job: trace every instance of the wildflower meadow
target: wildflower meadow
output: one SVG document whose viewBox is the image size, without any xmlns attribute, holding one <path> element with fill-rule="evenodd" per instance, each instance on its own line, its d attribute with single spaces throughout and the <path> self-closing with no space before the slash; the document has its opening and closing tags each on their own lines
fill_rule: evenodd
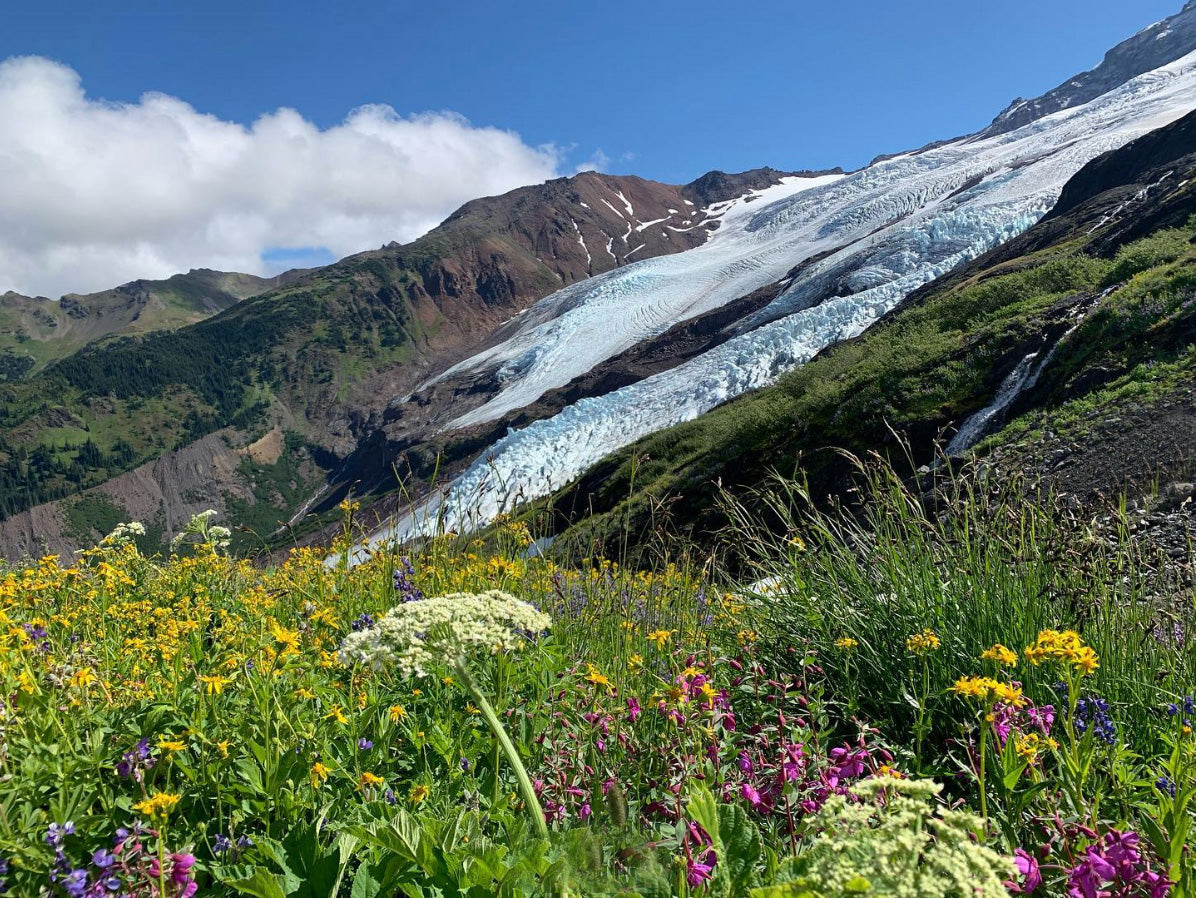
<svg viewBox="0 0 1196 898">
<path fill-rule="evenodd" d="M 934 895 L 1189 896 L 1196 893 L 1192 832 L 1196 755 L 1191 586 L 1145 570 L 1124 538 L 1090 541 L 1054 522 L 1050 508 L 962 494 L 947 514 L 925 508 L 888 473 L 867 475 L 862 509 L 815 511 L 792 483 L 777 494 L 778 527 L 738 518 L 735 562 L 678 555 L 655 566 L 534 556 L 529 524 L 508 518 L 477 539 L 449 534 L 348 565 L 354 507 L 347 504 L 344 537 L 328 551 L 299 549 L 269 568 L 227 555 L 227 531 L 202 516 L 160 558 L 142 555 L 130 524 L 74 559 L 48 558 L 0 570 L 0 893 L 15 895 L 308 898 L 327 896 L 641 895 L 756 896 Z"/>
</svg>

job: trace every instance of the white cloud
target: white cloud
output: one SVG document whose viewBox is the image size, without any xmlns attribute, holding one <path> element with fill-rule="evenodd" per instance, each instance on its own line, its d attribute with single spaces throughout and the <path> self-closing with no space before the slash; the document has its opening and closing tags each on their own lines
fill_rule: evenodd
<svg viewBox="0 0 1196 898">
<path fill-rule="evenodd" d="M 588 171 L 596 171 L 601 172 L 606 170 L 609 166 L 611 160 L 609 156 L 600 148 L 594 152 L 590 158 L 575 167 L 574 172 L 576 174 Z"/>
<path fill-rule="evenodd" d="M 0 289 L 50 296 L 103 289 L 140 277 L 162 277 L 198 266 L 263 274 L 279 266 L 262 262 L 261 253 L 275 247 L 325 247 L 338 257 L 389 242 L 410 240 L 434 226 L 464 201 L 556 177 L 562 158 L 556 147 L 528 147 L 514 132 L 475 126 L 450 111 L 401 116 L 388 106 L 364 106 L 352 111 L 341 125 L 321 130 L 289 108 L 264 115 L 248 127 L 204 114 L 175 97 L 148 92 L 136 104 L 117 104 L 87 98 L 75 70 L 42 57 L 16 57 L 0 63 Z"/>
</svg>

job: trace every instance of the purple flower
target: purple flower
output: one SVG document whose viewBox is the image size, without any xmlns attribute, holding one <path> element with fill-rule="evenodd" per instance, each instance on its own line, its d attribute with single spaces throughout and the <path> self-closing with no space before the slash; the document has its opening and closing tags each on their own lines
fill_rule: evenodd
<svg viewBox="0 0 1196 898">
<path fill-rule="evenodd" d="M 101 848 L 92 854 L 92 865 L 102 870 L 112 866 L 115 862 L 113 855 L 106 849 Z"/>
<path fill-rule="evenodd" d="M 713 870 L 717 860 L 716 853 L 712 848 L 699 858 L 695 857 L 688 860 L 686 866 L 686 877 L 688 885 L 692 888 L 697 888 L 711 879 Z"/>
<path fill-rule="evenodd" d="M 69 872 L 61 881 L 60 883 L 65 892 L 72 898 L 84 898 L 87 888 L 87 872 L 83 869 L 74 869 Z"/>
<path fill-rule="evenodd" d="M 362 751 L 370 751 L 373 747 L 373 742 L 364 737 L 358 739 L 357 746 Z"/>
</svg>

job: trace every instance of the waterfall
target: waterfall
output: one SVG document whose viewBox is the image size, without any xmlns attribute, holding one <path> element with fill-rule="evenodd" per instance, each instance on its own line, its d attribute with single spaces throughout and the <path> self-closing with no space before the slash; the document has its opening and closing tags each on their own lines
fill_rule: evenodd
<svg viewBox="0 0 1196 898">
<path fill-rule="evenodd" d="M 1054 344 L 1041 362 L 1035 364 L 1041 352 L 1041 348 L 1026 355 L 1002 382 L 991 404 L 975 413 L 967 419 L 947 445 L 945 453 L 949 456 L 957 456 L 969 449 L 988 433 L 990 426 L 1021 394 L 1034 387 L 1046 367 L 1063 341 L 1078 327 L 1078 323 L 1065 332 Z"/>
</svg>

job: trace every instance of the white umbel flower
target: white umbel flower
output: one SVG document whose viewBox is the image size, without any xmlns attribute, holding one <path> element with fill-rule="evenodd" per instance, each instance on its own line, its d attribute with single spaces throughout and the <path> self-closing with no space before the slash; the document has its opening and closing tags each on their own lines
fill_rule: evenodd
<svg viewBox="0 0 1196 898">
<path fill-rule="evenodd" d="M 423 677 L 433 669 L 453 665 L 458 657 L 470 649 L 481 649 L 494 653 L 516 650 L 524 645 L 528 636 L 545 631 L 551 623 L 551 618 L 529 604 L 497 589 L 480 594 L 456 593 L 401 604 L 381 617 L 374 628 L 350 634 L 340 647 L 340 657 L 343 664 L 359 663 L 378 670 L 394 665 L 404 677 Z"/>
</svg>

